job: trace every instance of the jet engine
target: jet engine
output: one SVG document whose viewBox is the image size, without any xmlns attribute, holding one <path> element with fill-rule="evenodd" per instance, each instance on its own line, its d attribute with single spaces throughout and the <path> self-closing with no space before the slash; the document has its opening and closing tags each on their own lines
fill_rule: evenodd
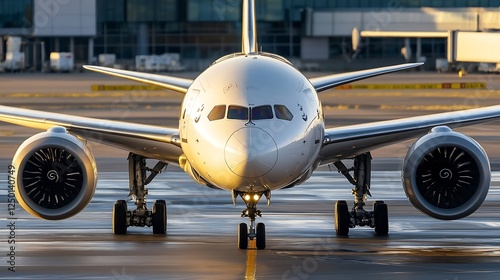
<svg viewBox="0 0 500 280">
<path fill-rule="evenodd" d="M 28 212 L 37 217 L 50 220 L 58 220 L 68 218 L 78 213 L 88 205 L 95 191 L 97 182 L 97 172 L 95 160 L 87 146 L 81 141 L 72 135 L 68 134 L 64 127 L 52 127 L 48 131 L 37 134 L 24 141 L 18 149 L 13 159 L 13 165 L 15 173 L 15 192 L 18 203 Z"/>
<path fill-rule="evenodd" d="M 409 150 L 404 161 L 402 172 L 403 183 L 406 194 L 413 206 L 432 217 L 444 220 L 451 220 L 463 218 L 475 212 L 482 204 L 489 190 L 491 172 L 488 158 L 484 150 L 476 141 L 445 126 L 432 128 L 431 132 L 417 140 Z"/>
</svg>

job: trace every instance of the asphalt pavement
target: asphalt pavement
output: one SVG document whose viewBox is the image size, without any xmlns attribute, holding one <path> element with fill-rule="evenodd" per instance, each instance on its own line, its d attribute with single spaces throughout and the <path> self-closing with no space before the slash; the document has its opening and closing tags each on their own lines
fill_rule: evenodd
<svg viewBox="0 0 500 280">
<path fill-rule="evenodd" d="M 500 279 L 500 158 L 498 122 L 459 129 L 478 141 L 490 156 L 493 172 L 491 188 L 483 206 L 473 215 L 459 221 L 439 221 L 426 216 L 411 206 L 402 189 L 400 172 L 402 160 L 413 140 L 373 151 L 372 201 L 383 200 L 389 205 L 390 233 L 385 237 L 376 236 L 371 228 L 352 228 L 348 238 L 335 237 L 332 208 L 335 200 L 352 200 L 351 187 L 343 176 L 322 166 L 306 183 L 294 188 L 274 192 L 271 206 L 259 205 L 264 215 L 257 221 L 267 223 L 267 250 L 238 250 L 236 244 L 237 224 L 246 221 L 239 216 L 244 206 L 240 200 L 236 207 L 232 205 L 230 194 L 198 185 L 176 167 L 170 167 L 150 185 L 149 203 L 159 198 L 167 201 L 168 223 L 166 236 L 153 236 L 151 228 L 131 228 L 126 236 L 116 236 L 111 233 L 111 212 L 114 202 L 128 196 L 127 152 L 96 144 L 88 143 L 98 163 L 99 180 L 95 196 L 87 208 L 75 217 L 61 221 L 45 221 L 34 218 L 17 206 L 13 216 L 9 216 L 7 167 L 18 146 L 37 131 L 8 124 L 0 124 L 0 230 L 0 279 L 301 279 L 482 279 Z M 176 127 L 182 95 L 168 91 L 110 92 L 91 92 L 91 84 L 134 84 L 130 82 L 91 73 L 75 74 L 0 74 L 0 104 L 93 117 Z M 498 75 L 467 75 L 464 80 L 453 74 L 417 73 L 402 73 L 366 80 L 362 83 L 487 82 L 487 88 L 454 90 L 331 90 L 321 95 L 328 127 L 338 126 L 500 104 L 500 85 Z M 184 77 L 195 75 L 185 72 Z"/>
</svg>

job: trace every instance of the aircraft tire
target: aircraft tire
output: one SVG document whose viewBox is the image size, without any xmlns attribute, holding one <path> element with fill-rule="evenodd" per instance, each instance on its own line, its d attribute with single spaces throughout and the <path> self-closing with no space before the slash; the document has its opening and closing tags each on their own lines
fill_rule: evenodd
<svg viewBox="0 0 500 280">
<path fill-rule="evenodd" d="M 378 235 L 387 235 L 389 231 L 388 213 L 388 209 L 387 204 L 381 201 L 378 201 L 374 203 L 374 211 L 375 229 L 375 233 Z"/>
<path fill-rule="evenodd" d="M 163 200 L 158 200 L 154 203 L 153 208 L 153 233 L 156 234 L 166 234 L 167 220 L 167 215 L 166 202 Z"/>
<path fill-rule="evenodd" d="M 114 205 L 112 217 L 112 229 L 113 233 L 119 235 L 123 235 L 127 233 L 126 217 L 127 213 L 127 205 L 125 200 L 118 200 Z"/>
<path fill-rule="evenodd" d="M 256 245 L 257 249 L 262 250 L 266 248 L 266 233 L 265 224 L 263 223 L 258 223 L 256 229 Z"/>
<path fill-rule="evenodd" d="M 243 250 L 248 248 L 248 227 L 246 223 L 240 223 L 238 229 L 238 248 Z"/>
<path fill-rule="evenodd" d="M 336 234 L 339 236 L 348 236 L 349 232 L 350 218 L 350 216 L 348 208 L 346 201 L 337 201 L 335 204 L 335 226 Z"/>
</svg>

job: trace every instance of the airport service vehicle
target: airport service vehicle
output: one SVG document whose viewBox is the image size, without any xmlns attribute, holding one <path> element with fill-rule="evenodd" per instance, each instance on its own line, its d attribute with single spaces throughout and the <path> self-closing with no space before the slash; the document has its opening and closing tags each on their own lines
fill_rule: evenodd
<svg viewBox="0 0 500 280">
<path fill-rule="evenodd" d="M 443 220 L 460 219 L 475 212 L 485 199 L 490 183 L 490 167 L 487 155 L 477 142 L 452 128 L 500 119 L 500 106 L 331 128 L 325 128 L 324 117 L 318 94 L 331 88 L 355 81 L 422 65 L 417 62 L 308 79 L 285 59 L 277 55 L 258 51 L 254 0 L 243 0 L 242 24 L 242 51 L 220 58 L 194 80 L 94 66 L 84 66 L 89 70 L 155 85 L 184 94 L 178 128 L 172 128 L 90 118 L 0 106 L 0 120 L 45 131 L 28 138 L 15 153 L 12 166 L 16 181 L 15 190 L 17 200 L 24 209 L 36 217 L 52 220 L 69 218 L 83 210 L 92 198 L 97 184 L 97 172 L 94 157 L 84 141 L 93 141 L 129 151 L 130 194 L 135 201 L 135 208 L 129 211 L 126 200 L 118 200 L 113 209 L 112 231 L 116 234 L 125 234 L 130 226 L 152 226 L 154 234 L 165 234 L 167 222 L 166 202 L 157 200 L 150 211 L 146 205 L 147 186 L 167 164 L 179 165 L 197 183 L 227 191 L 234 203 L 240 197 L 246 205 L 241 216 L 249 218 L 249 222 L 238 225 L 238 248 L 247 249 L 250 240 L 254 240 L 258 249 L 266 248 L 265 224 L 255 222 L 261 213 L 256 204 L 261 200 L 271 201 L 271 193 L 280 189 L 293 187 L 306 181 L 317 167 L 323 165 L 334 165 L 353 186 L 354 203 L 351 209 L 345 201 L 336 201 L 334 210 L 336 235 L 347 236 L 351 227 L 371 226 L 377 234 L 386 235 L 389 229 L 387 204 L 377 200 L 370 211 L 365 209 L 370 189 L 372 150 L 401 141 L 418 138 L 406 155 L 402 171 L 403 187 L 411 203 L 427 215 Z M 153 168 L 146 165 L 146 159 L 159 161 Z M 346 160 L 352 160 L 352 168 L 345 165 Z"/>
</svg>

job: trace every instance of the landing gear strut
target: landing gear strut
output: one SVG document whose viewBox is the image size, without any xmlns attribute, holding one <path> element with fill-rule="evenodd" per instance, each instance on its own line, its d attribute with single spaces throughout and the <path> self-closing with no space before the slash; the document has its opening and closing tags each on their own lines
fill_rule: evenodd
<svg viewBox="0 0 500 280">
<path fill-rule="evenodd" d="M 260 250 L 265 249 L 266 245 L 266 240 L 265 223 L 260 223 L 256 224 L 256 217 L 262 217 L 261 211 L 257 209 L 256 206 L 262 196 L 265 195 L 269 202 L 270 196 L 270 192 L 264 193 L 234 193 L 235 196 L 239 195 L 242 198 L 246 205 L 246 209 L 242 211 L 241 217 L 249 217 L 249 228 L 246 223 L 240 223 L 238 229 L 238 249 L 248 249 L 248 240 L 256 240 L 256 247 Z"/>
<path fill-rule="evenodd" d="M 127 205 L 125 200 L 118 200 L 115 204 L 113 210 L 113 217 L 112 226 L 114 234 L 126 234 L 127 227 L 134 226 L 145 227 L 143 226 L 153 227 L 153 234 L 166 234 L 166 229 L 167 219 L 166 202 L 163 200 L 158 200 L 154 203 L 152 211 L 148 210 L 146 204 L 146 198 L 148 191 L 146 187 L 167 164 L 163 162 L 159 162 L 151 169 L 146 166 L 146 160 L 144 157 L 131 153 L 128 158 L 129 164 L 129 183 L 130 191 L 129 195 L 135 200 L 136 209 L 131 211 L 127 210 Z M 151 172 L 147 177 L 147 172 Z"/>
<path fill-rule="evenodd" d="M 340 236 L 347 236 L 350 228 L 358 226 L 369 226 L 375 229 L 375 232 L 380 235 L 387 235 L 389 230 L 388 223 L 388 214 L 387 205 L 382 201 L 376 201 L 373 207 L 373 211 L 367 211 L 363 208 L 366 205 L 367 195 L 371 196 L 370 191 L 371 169 L 371 157 L 370 152 L 354 157 L 354 166 L 349 170 L 341 161 L 334 163 L 340 173 L 342 173 L 354 187 L 352 191 L 355 198 L 353 207 L 351 211 L 348 210 L 348 204 L 344 201 L 337 201 L 335 205 L 335 226 L 336 234 Z M 349 173 L 353 171 L 353 176 Z"/>
</svg>

